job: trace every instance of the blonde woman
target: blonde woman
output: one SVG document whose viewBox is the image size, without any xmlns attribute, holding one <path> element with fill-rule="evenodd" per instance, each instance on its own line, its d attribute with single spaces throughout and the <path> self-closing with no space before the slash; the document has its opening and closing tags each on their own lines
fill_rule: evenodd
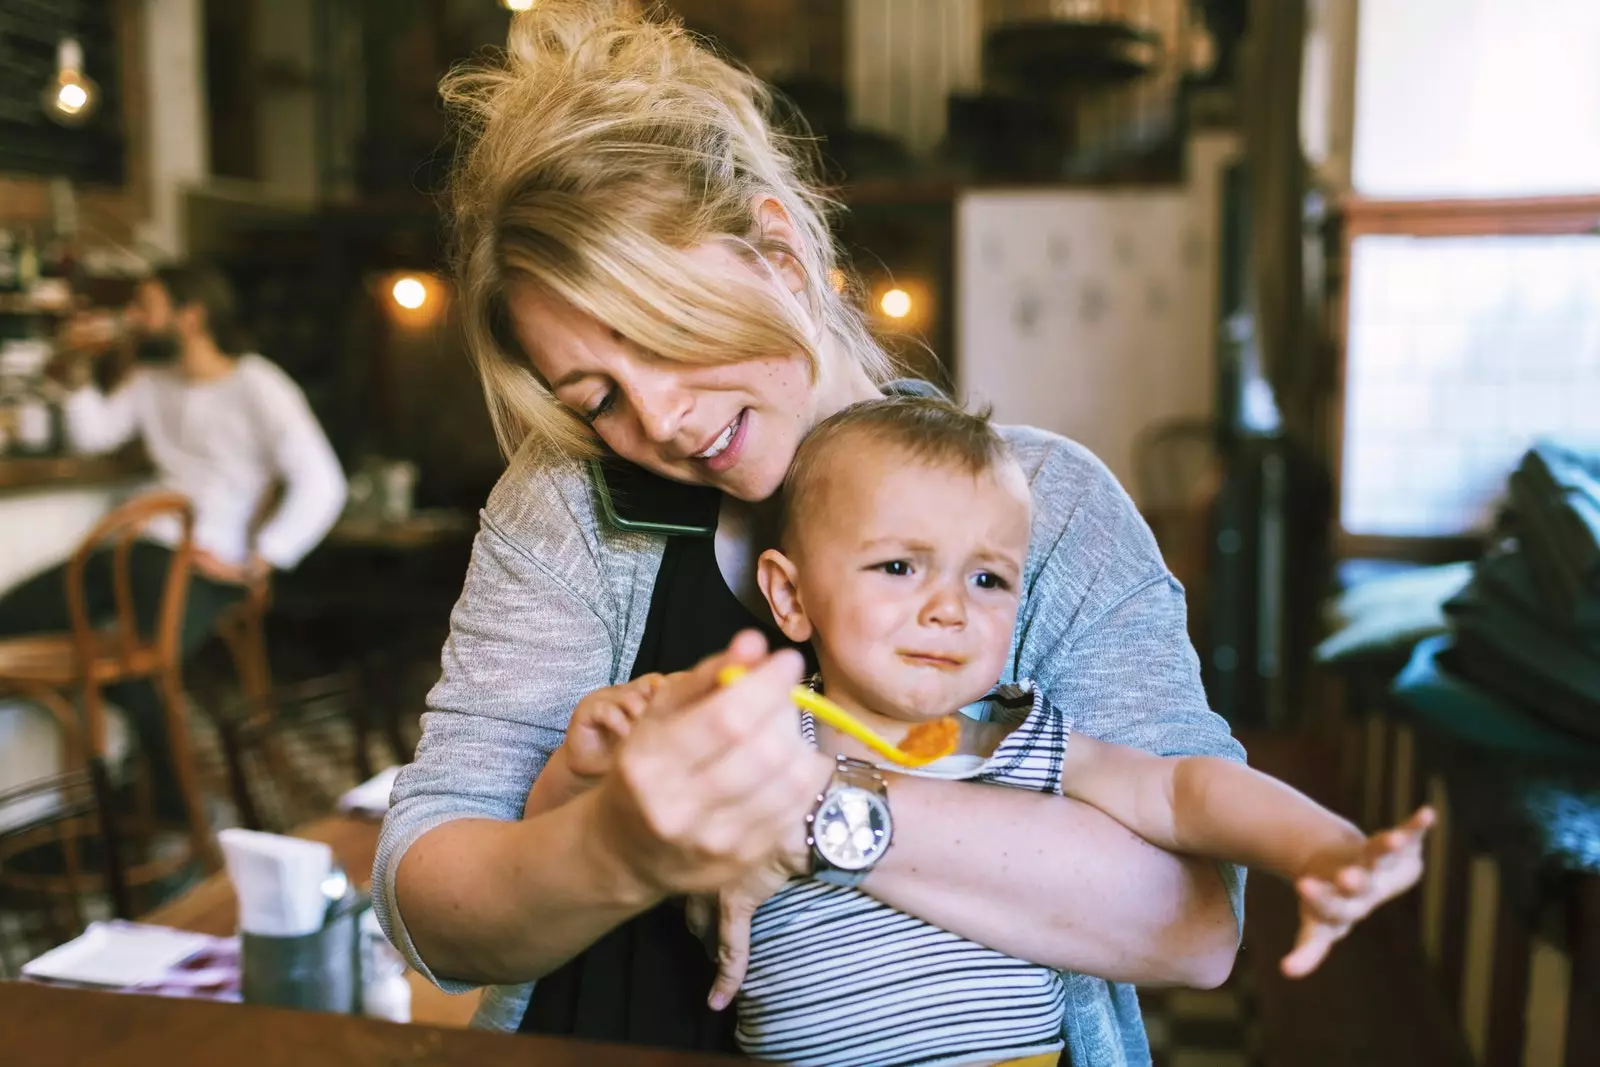
<svg viewBox="0 0 1600 1067">
<path fill-rule="evenodd" d="M 1218 984 L 1231 968 L 1242 919 L 1241 872 L 1160 852 L 1094 809 L 1043 794 L 921 779 L 867 780 L 805 744 L 785 695 L 805 671 L 803 654 L 781 646 L 754 580 L 754 561 L 771 539 L 768 507 L 805 432 L 849 403 L 901 388 L 857 312 L 826 284 L 836 253 L 801 151 L 768 125 L 765 88 L 669 24 L 649 20 L 621 0 L 546 0 L 514 21 L 504 63 L 454 75 L 443 86 L 465 138 L 453 189 L 463 320 L 510 467 L 488 502 L 415 761 L 398 778 L 374 873 L 380 917 L 413 964 L 448 990 L 493 985 L 478 1022 L 492 1028 L 732 1052 L 732 1014 L 699 941 L 688 931 L 683 898 L 722 893 L 721 952 L 743 952 L 749 911 L 792 876 L 856 884 L 889 905 L 997 950 L 1069 972 L 1064 1032 L 1075 1065 L 1150 1062 L 1132 983 Z M 1004 434 L 1028 474 L 1034 499 L 1033 545 L 1007 678 L 1031 678 L 1084 734 L 1157 752 L 1243 756 L 1221 719 L 1206 709 L 1181 594 L 1129 500 L 1104 467 L 1071 441 L 1019 427 Z M 522 820 L 523 801 L 585 699 L 639 718 L 614 760 L 563 768 L 591 785 L 549 811 Z M 870 795 L 880 847 L 850 858 L 807 840 L 807 824 L 856 794 Z M 715 670 L 731 662 L 750 668 L 736 688 L 718 689 Z"/>
</svg>

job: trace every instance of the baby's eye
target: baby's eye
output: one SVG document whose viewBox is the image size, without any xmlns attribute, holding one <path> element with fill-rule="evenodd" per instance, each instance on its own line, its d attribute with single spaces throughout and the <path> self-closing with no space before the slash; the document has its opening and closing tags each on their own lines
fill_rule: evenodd
<svg viewBox="0 0 1600 1067">
<path fill-rule="evenodd" d="M 974 583 L 978 588 L 988 590 L 1006 590 L 1010 588 L 1010 583 L 1002 577 L 992 572 L 980 571 L 973 576 Z"/>
<path fill-rule="evenodd" d="M 894 560 L 878 564 L 875 569 L 879 570 L 891 576 L 908 576 L 911 572 L 911 565 L 905 560 Z"/>
</svg>

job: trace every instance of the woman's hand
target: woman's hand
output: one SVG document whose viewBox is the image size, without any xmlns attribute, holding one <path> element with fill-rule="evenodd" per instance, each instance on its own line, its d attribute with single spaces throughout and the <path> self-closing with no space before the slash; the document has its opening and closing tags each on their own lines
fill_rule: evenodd
<svg viewBox="0 0 1600 1067">
<path fill-rule="evenodd" d="M 615 763 L 596 791 L 599 814 L 613 850 L 643 884 L 666 896 L 715 893 L 744 881 L 754 867 L 804 854 L 804 817 L 831 776 L 834 762 L 804 742 L 788 691 L 801 680 L 802 659 L 792 650 L 768 655 L 764 639 L 755 632 L 741 633 L 726 651 L 663 683 L 617 753 Z M 748 672 L 731 686 L 719 686 L 716 673 L 730 664 L 745 667 Z"/>
<path fill-rule="evenodd" d="M 1295 884 L 1300 898 L 1301 923 L 1296 945 L 1280 966 L 1285 976 L 1302 978 L 1317 968 L 1335 943 L 1378 907 L 1416 885 L 1423 871 L 1422 844 L 1436 817 L 1431 807 L 1422 807 L 1400 826 L 1371 836 L 1352 852 L 1320 856 Z"/>
</svg>

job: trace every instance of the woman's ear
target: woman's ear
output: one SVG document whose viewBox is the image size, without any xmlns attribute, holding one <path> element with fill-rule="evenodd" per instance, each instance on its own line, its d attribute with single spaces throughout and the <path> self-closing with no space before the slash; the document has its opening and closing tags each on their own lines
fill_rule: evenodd
<svg viewBox="0 0 1600 1067">
<path fill-rule="evenodd" d="M 802 604 L 796 581 L 798 572 L 794 563 L 780 551 L 768 549 L 759 557 L 757 568 L 757 581 L 779 627 L 790 640 L 799 643 L 810 640 L 813 628 Z"/>
<path fill-rule="evenodd" d="M 756 197 L 752 212 L 762 244 L 776 243 L 790 250 L 792 254 L 771 254 L 768 259 L 769 264 L 792 293 L 799 294 L 805 291 L 805 272 L 798 258 L 804 251 L 804 242 L 783 205 L 774 197 L 762 195 Z"/>
</svg>

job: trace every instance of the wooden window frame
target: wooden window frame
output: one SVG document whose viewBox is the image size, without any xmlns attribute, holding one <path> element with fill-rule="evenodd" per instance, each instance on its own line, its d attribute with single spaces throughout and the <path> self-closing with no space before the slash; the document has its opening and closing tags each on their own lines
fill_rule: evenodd
<svg viewBox="0 0 1600 1067">
<path fill-rule="evenodd" d="M 1431 563 L 1474 558 L 1482 552 L 1482 537 L 1467 534 L 1444 536 L 1383 536 L 1351 533 L 1342 527 L 1342 492 L 1348 358 L 1350 264 L 1353 241 L 1362 236 L 1395 235 L 1422 237 L 1600 235 L 1600 194 L 1530 198 L 1417 200 L 1370 199 L 1351 194 L 1339 200 L 1337 284 L 1332 331 L 1337 356 L 1328 425 L 1333 489 L 1334 548 L 1337 558 L 1379 558 Z"/>
</svg>

